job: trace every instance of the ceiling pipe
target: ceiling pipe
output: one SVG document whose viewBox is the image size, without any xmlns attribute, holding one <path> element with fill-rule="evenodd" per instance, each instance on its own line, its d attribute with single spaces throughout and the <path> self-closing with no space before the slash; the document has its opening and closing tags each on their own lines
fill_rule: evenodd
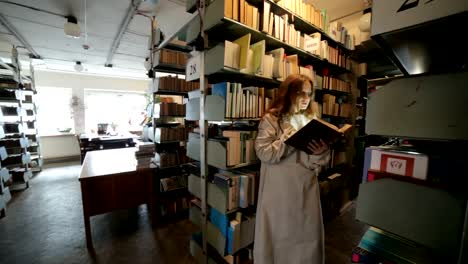
<svg viewBox="0 0 468 264">
<path fill-rule="evenodd" d="M 41 57 L 33 48 L 29 43 L 19 32 L 7 19 L 3 14 L 0 14 L 0 23 L 14 36 L 15 36 L 18 41 L 27 49 L 30 54 L 30 57 L 33 58 L 40 59 Z"/>
<path fill-rule="evenodd" d="M 126 14 L 113 41 L 110 49 L 106 59 L 105 65 L 106 67 L 110 67 L 114 66 L 112 64 L 113 58 L 120 43 L 124 33 L 128 27 L 129 24 L 131 20 L 136 13 L 139 6 L 142 1 L 143 0 L 135 0 L 131 2 Z"/>
</svg>

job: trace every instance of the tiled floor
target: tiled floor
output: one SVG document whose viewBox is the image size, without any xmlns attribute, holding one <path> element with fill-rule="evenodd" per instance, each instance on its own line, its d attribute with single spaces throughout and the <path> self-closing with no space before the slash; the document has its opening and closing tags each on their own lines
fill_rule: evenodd
<svg viewBox="0 0 468 264">
<path fill-rule="evenodd" d="M 30 189 L 15 194 L 7 209 L 7 216 L 0 220 L 0 263 L 158 263 L 163 264 L 192 263 L 188 248 L 188 242 L 191 233 L 197 229 L 186 219 L 173 224 L 161 224 L 156 228 L 151 227 L 145 206 L 141 206 L 135 210 L 123 211 L 91 217 L 91 222 L 95 252 L 91 253 L 86 249 L 82 213 L 80 188 L 78 178 L 80 167 L 79 163 L 63 163 L 54 165 L 46 168 L 32 180 Z M 354 220 L 354 206 L 345 214 L 326 224 L 326 245 L 327 263 L 348 263 L 351 250 L 357 243 L 365 230 L 363 225 Z"/>
</svg>

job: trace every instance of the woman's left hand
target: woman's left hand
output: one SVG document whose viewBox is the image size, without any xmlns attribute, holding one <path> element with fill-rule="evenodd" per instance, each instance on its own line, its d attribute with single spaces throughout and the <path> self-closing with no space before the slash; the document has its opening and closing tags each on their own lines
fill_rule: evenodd
<svg viewBox="0 0 468 264">
<path fill-rule="evenodd" d="M 311 151 L 313 155 L 319 155 L 323 153 L 328 150 L 328 146 L 324 141 L 320 139 L 320 141 L 312 140 L 312 141 L 308 143 L 307 148 Z"/>
</svg>

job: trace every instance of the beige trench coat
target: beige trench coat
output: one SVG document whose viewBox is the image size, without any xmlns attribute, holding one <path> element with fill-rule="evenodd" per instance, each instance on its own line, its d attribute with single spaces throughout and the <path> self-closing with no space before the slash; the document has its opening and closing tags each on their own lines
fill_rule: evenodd
<svg viewBox="0 0 468 264">
<path fill-rule="evenodd" d="M 286 145 L 284 142 L 294 130 L 288 121 L 283 121 L 281 125 L 283 132 L 279 127 L 275 116 L 267 114 L 259 124 L 259 131 L 255 145 L 256 152 L 262 163 L 261 168 L 255 231 L 254 264 L 323 264 L 325 259 L 324 252 L 324 231 L 321 211 L 319 189 L 317 175 L 321 167 L 329 162 L 330 150 L 320 155 L 310 155 Z"/>
</svg>

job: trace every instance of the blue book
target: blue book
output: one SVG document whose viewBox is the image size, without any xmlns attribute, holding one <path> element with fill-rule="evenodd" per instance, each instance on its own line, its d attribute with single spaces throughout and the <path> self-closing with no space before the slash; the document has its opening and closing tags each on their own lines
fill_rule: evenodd
<svg viewBox="0 0 468 264">
<path fill-rule="evenodd" d="M 228 82 L 224 82 L 220 83 L 217 83 L 212 85 L 212 95 L 217 95 L 221 97 L 226 100 L 227 96 L 227 92 L 230 87 L 230 83 Z"/>
<path fill-rule="evenodd" d="M 214 208 L 212 208 L 214 207 L 210 208 L 209 219 L 210 222 L 217 227 L 224 237 L 227 237 L 229 222 L 230 222 L 227 216 L 228 215 L 223 214 Z"/>
</svg>

